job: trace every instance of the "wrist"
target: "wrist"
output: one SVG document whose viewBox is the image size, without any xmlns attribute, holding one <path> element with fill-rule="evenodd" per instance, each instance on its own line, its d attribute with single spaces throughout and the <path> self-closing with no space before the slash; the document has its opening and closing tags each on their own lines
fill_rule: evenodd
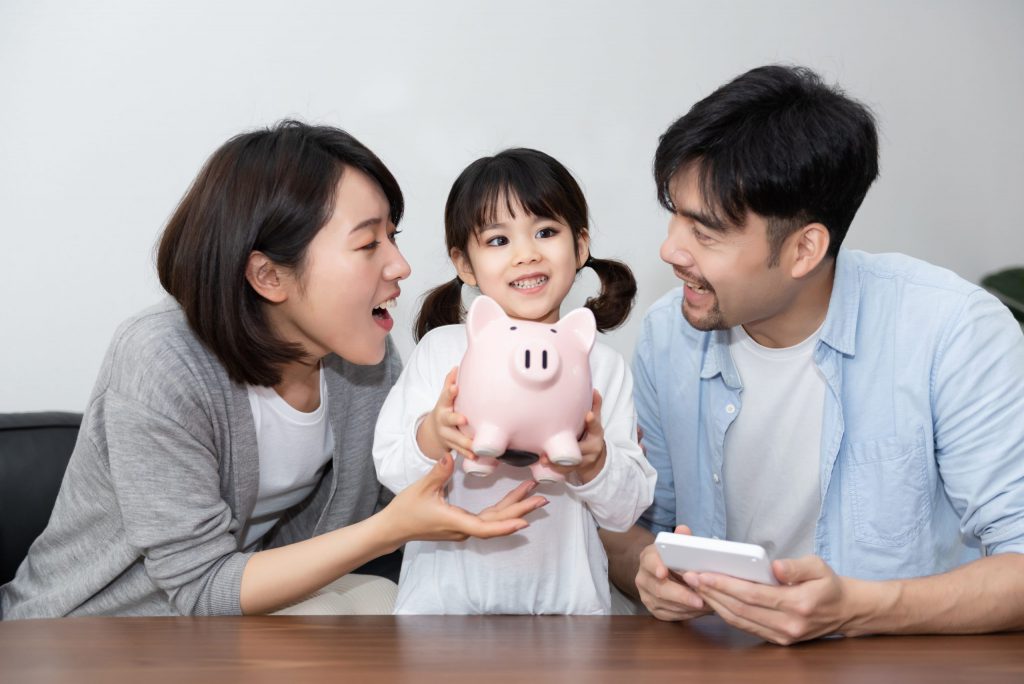
<svg viewBox="0 0 1024 684">
<path fill-rule="evenodd" d="M 879 623 L 880 619 L 895 617 L 901 591 L 901 583 L 897 581 L 870 581 L 847 578 L 840 578 L 844 585 L 847 606 L 844 612 L 845 618 L 837 632 L 853 637 L 881 633 L 889 630 Z"/>
<path fill-rule="evenodd" d="M 594 461 L 585 467 L 577 468 L 576 472 L 582 484 L 587 484 L 595 479 L 599 475 L 603 468 L 607 458 L 607 447 L 605 446 Z"/>
<path fill-rule="evenodd" d="M 396 551 L 412 539 L 412 535 L 404 530 L 404 526 L 395 514 L 395 509 L 392 504 L 388 504 L 379 512 L 364 520 L 369 530 L 371 538 L 377 541 L 380 545 L 380 551 L 379 556 Z"/>
<path fill-rule="evenodd" d="M 419 422 L 416 432 L 416 439 L 417 445 L 422 453 L 429 458 L 433 460 L 438 460 L 444 456 L 446 452 L 434 428 L 432 413 L 427 413 Z"/>
</svg>

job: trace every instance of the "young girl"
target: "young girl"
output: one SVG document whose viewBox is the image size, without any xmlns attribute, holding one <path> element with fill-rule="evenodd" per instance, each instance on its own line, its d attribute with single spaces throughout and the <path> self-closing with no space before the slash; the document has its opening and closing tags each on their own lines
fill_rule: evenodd
<svg viewBox="0 0 1024 684">
<path fill-rule="evenodd" d="M 583 194 L 569 172 L 552 157 L 531 149 L 513 149 L 475 161 L 457 178 L 445 209 L 446 244 L 459 276 L 426 296 L 415 330 L 420 341 L 382 409 L 375 432 L 374 459 L 380 481 L 395 492 L 401 492 L 452 450 L 472 460 L 471 439 L 457 429 L 467 421 L 454 410 L 456 368 L 467 347 L 460 288 L 467 283 L 498 302 L 511 318 L 549 323 L 559 321 L 562 305 L 580 269 L 587 265 L 597 271 L 603 287 L 600 296 L 587 301 L 601 332 L 619 326 L 628 315 L 637 286 L 629 269 L 623 263 L 589 257 L 588 209 Z M 564 482 L 533 483 L 530 469 L 500 464 L 490 477 L 471 476 L 457 468 L 448 493 L 450 503 L 473 510 L 512 483 L 543 493 L 549 505 L 527 516 L 531 526 L 508 540 L 409 543 L 405 548 L 396 613 L 415 614 L 455 613 L 606 614 L 610 612 L 607 559 L 596 528 L 624 532 L 651 503 L 656 475 L 637 445 L 630 370 L 620 355 L 598 341 L 590 358 L 595 394 L 580 445 L 583 461 L 573 468 L 555 466 L 543 456 L 541 461 L 566 477 Z"/>
</svg>

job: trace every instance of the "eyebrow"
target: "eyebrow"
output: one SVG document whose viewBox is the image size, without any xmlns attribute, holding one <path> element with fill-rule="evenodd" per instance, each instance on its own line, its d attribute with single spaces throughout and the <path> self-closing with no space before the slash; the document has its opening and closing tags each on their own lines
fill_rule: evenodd
<svg viewBox="0 0 1024 684">
<path fill-rule="evenodd" d="M 677 213 L 682 216 L 689 218 L 709 228 L 720 231 L 725 229 L 723 222 L 711 215 L 696 211 L 685 209 L 677 209 Z"/>
<path fill-rule="evenodd" d="M 382 222 L 382 219 L 378 217 L 374 217 L 363 221 L 358 224 L 351 229 L 350 233 L 353 233 L 359 230 L 363 229 L 374 228 Z"/>
</svg>

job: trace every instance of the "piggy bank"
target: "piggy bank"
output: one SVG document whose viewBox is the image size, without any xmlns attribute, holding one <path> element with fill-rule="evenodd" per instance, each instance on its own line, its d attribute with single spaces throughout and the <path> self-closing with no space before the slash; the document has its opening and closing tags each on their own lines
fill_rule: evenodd
<svg viewBox="0 0 1024 684">
<path fill-rule="evenodd" d="M 472 449 L 478 457 L 476 461 L 463 459 L 463 469 L 468 474 L 484 476 L 492 473 L 499 460 L 515 466 L 530 466 L 534 480 L 541 482 L 562 481 L 562 476 L 539 462 L 539 453 L 546 453 L 552 463 L 567 466 L 577 465 L 581 459 L 578 441 L 584 428 L 586 415 L 592 406 L 592 385 L 589 358 L 596 336 L 595 320 L 590 310 L 582 308 L 573 311 L 553 325 L 510 319 L 493 299 L 480 295 L 471 306 L 467 319 L 468 346 L 459 368 L 455 410 L 466 416 L 468 424 L 461 429 L 473 439 Z"/>
</svg>

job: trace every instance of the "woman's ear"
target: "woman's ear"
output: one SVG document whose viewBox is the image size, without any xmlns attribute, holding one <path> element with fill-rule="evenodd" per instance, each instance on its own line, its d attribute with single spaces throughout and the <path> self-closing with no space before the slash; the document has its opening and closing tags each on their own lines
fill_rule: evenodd
<svg viewBox="0 0 1024 684">
<path fill-rule="evenodd" d="M 463 283 L 472 286 L 476 286 L 477 282 L 470 262 L 467 255 L 463 251 L 456 248 L 452 248 L 449 255 L 452 262 L 456 269 L 457 274 Z"/>
<path fill-rule="evenodd" d="M 580 270 L 590 257 L 590 247 L 589 230 L 584 228 L 577 239 L 576 244 L 577 267 L 577 271 Z"/>
<path fill-rule="evenodd" d="M 273 303 L 279 303 L 285 301 L 288 295 L 285 285 L 286 278 L 284 278 L 280 267 L 261 252 L 253 250 L 250 254 L 246 264 L 245 275 L 248 282 L 261 297 Z"/>
<path fill-rule="evenodd" d="M 830 242 L 830 235 L 828 230 L 822 223 L 810 223 L 798 230 L 793 236 L 796 241 L 793 247 L 794 251 L 791 266 L 791 276 L 797 279 L 802 278 L 815 270 L 828 254 Z"/>
</svg>

